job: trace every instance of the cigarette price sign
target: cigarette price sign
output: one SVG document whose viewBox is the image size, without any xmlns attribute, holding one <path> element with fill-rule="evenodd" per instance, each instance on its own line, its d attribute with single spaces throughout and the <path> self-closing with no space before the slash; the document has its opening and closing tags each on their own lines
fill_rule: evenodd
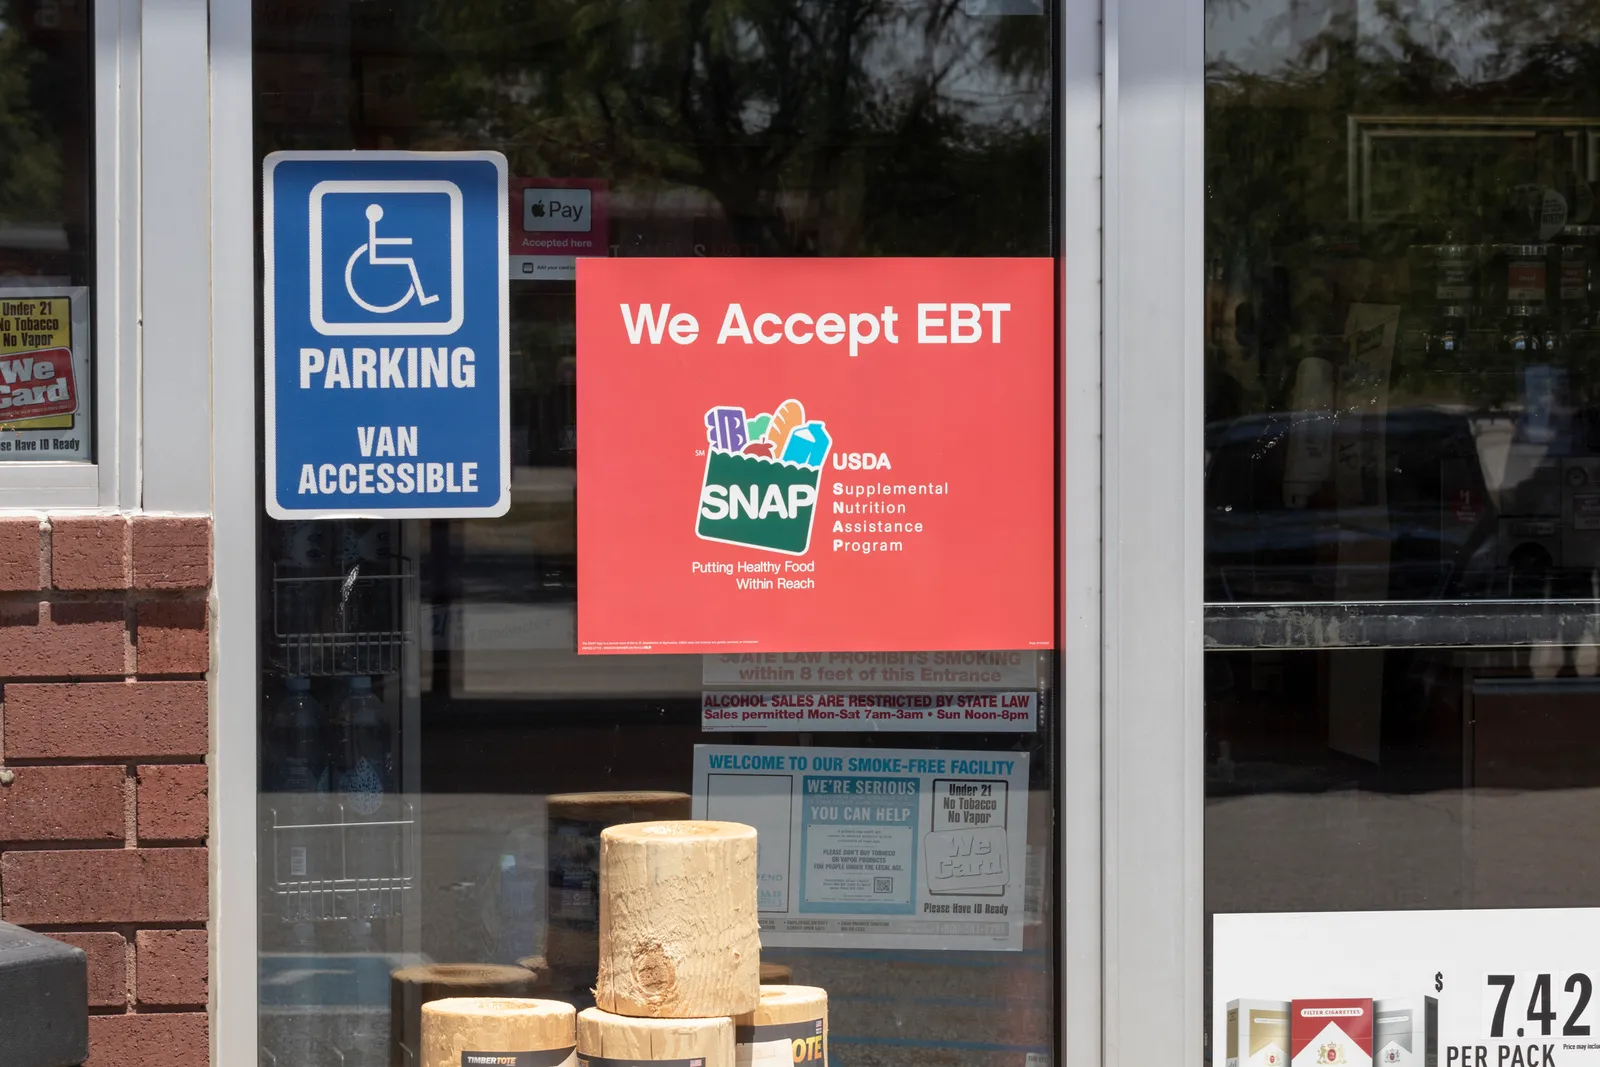
<svg viewBox="0 0 1600 1067">
<path fill-rule="evenodd" d="M 1493 1039 L 1559 1036 L 1563 1039 L 1591 1038 L 1600 1019 L 1600 1005 L 1592 1004 L 1595 987 L 1594 976 L 1582 970 L 1568 974 L 1541 972 L 1490 974 L 1484 976 L 1483 1015 L 1488 1021 L 1486 1036 Z M 1600 1051 L 1600 1042 L 1591 1047 Z"/>
<path fill-rule="evenodd" d="M 1600 1067 L 1600 1003 L 1595 996 L 1600 969 L 1589 955 L 1600 942 L 1600 908 L 1217 915 L 1214 931 L 1213 1063 L 1218 1067 L 1306 1067 L 1313 1064 L 1415 1067 Z"/>
<path fill-rule="evenodd" d="M 1049 648 L 1053 641 L 1055 300 L 1053 264 L 1049 259 L 595 259 L 578 260 L 578 645 L 583 653 L 872 651 Z"/>
</svg>

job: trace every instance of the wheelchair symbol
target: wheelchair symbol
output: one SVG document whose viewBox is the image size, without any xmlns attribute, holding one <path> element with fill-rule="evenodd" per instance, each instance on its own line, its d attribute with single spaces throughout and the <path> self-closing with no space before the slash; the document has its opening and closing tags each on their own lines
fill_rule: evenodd
<svg viewBox="0 0 1600 1067">
<path fill-rule="evenodd" d="M 378 252 L 380 245 L 411 246 L 414 240 L 409 237 L 379 237 L 377 231 L 378 224 L 384 217 L 383 207 L 373 202 L 366 207 L 365 214 L 368 221 L 368 241 L 357 247 L 347 261 L 344 273 L 345 287 L 352 300 L 362 308 L 375 314 L 389 314 L 405 306 L 415 295 L 421 306 L 431 305 L 441 298 L 437 295 L 426 295 L 413 257 L 380 258 Z M 356 290 L 352 275 L 357 262 L 365 254 L 369 266 L 404 266 L 409 269 L 411 285 L 399 300 L 387 305 L 375 305 L 363 299 Z"/>
<path fill-rule="evenodd" d="M 317 183 L 310 194 L 309 228 L 311 321 L 314 328 L 323 335 L 444 335 L 456 332 L 464 322 L 463 229 L 463 197 L 456 183 L 442 180 L 330 180 Z M 390 272 L 404 268 L 405 289 L 394 299 L 401 281 Z M 387 275 L 394 277 L 393 286 L 377 280 Z M 430 194 L 413 199 L 395 194 Z M 424 275 L 434 287 L 431 292 L 423 282 Z M 324 276 L 324 251 L 330 256 Z M 449 272 L 442 289 L 438 282 Z M 383 295 L 371 292 L 376 285 Z"/>
</svg>

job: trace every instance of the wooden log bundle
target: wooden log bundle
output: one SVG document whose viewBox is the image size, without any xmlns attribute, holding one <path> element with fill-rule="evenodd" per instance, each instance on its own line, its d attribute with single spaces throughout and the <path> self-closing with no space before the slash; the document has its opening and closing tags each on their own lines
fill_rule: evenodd
<svg viewBox="0 0 1600 1067">
<path fill-rule="evenodd" d="M 757 1067 L 790 1067 L 803 1064 L 814 1064 L 825 1067 L 827 1060 L 827 993 L 819 987 L 785 985 L 763 985 L 760 992 L 760 1001 L 753 1011 L 735 1018 L 736 1057 L 739 1063 Z"/>
<path fill-rule="evenodd" d="M 669 821 L 612 826 L 602 831 L 600 865 L 599 964 L 594 1003 L 603 1010 L 625 1016 L 683 1019 L 738 1015 L 756 1009 L 759 997 L 759 937 L 757 911 L 757 836 L 754 828 L 734 822 Z"/>
<path fill-rule="evenodd" d="M 689 818 L 692 798 L 687 793 L 660 791 L 615 791 L 557 794 L 547 797 L 547 858 L 549 873 L 547 912 L 546 956 L 557 987 L 592 986 L 597 971 L 598 897 L 600 834 L 605 827 L 626 823 Z"/>
<path fill-rule="evenodd" d="M 728 1017 L 667 1019 L 625 1017 L 589 1007 L 577 1015 L 577 1044 L 580 1067 L 598 1060 L 613 1060 L 630 1062 L 703 1060 L 705 1067 L 735 1067 L 734 1024 Z"/>
<path fill-rule="evenodd" d="M 565 1067 L 575 1061 L 575 1011 L 571 1005 L 552 1000 L 472 997 L 436 1000 L 421 1006 L 421 1055 L 418 1067 L 497 1067 L 504 1057 L 516 1056 L 517 1067 Z"/>
<path fill-rule="evenodd" d="M 470 964 L 428 964 L 399 969 L 391 973 L 390 1067 L 410 1067 L 420 1055 L 421 1009 L 423 1004 L 442 999 L 461 997 L 529 997 L 535 992 L 536 976 L 524 968 L 511 966 Z"/>
<path fill-rule="evenodd" d="M 759 978 L 761 986 L 774 985 L 787 985 L 792 983 L 792 969 L 789 965 L 773 962 L 761 962 L 759 970 Z"/>
<path fill-rule="evenodd" d="M 516 965 L 527 970 L 534 976 L 533 987 L 542 996 L 551 989 L 551 969 L 546 958 L 542 956 L 529 956 L 517 959 Z"/>
</svg>

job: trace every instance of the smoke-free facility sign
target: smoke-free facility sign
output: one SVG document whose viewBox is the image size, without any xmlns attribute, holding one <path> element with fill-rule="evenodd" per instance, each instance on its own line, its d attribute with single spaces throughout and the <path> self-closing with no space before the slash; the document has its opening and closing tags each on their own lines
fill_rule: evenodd
<svg viewBox="0 0 1600 1067">
<path fill-rule="evenodd" d="M 1050 648 L 1053 640 L 1054 448 L 1054 281 L 1049 259 L 595 259 L 578 261 L 578 644 L 583 653 L 847 651 Z"/>
<path fill-rule="evenodd" d="M 276 518 L 497 516 L 510 507 L 507 181 L 504 157 L 497 153 L 281 152 L 267 156 L 264 172 L 264 282 L 266 494 L 268 511 Z"/>
</svg>

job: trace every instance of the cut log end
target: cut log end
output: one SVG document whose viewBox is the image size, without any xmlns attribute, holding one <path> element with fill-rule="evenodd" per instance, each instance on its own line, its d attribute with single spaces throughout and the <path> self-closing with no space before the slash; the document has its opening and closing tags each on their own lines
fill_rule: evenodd
<svg viewBox="0 0 1600 1067">
<path fill-rule="evenodd" d="M 537 1021 L 552 1020 L 570 1022 L 576 1013 L 572 1005 L 557 1001 L 523 998 L 466 997 L 462 998 L 449 998 L 431 1002 L 422 1007 L 423 1016 L 440 1016 L 474 1018 L 485 1016 L 506 1019 Z"/>
<path fill-rule="evenodd" d="M 421 1010 L 423 1005 L 444 999 L 466 997 L 501 998 L 519 998 L 531 996 L 535 993 L 536 975 L 521 967 L 469 963 L 420 965 L 398 969 L 391 973 L 390 1067 L 409 1067 L 416 1062 L 421 1040 Z"/>
<path fill-rule="evenodd" d="M 462 963 L 458 964 L 427 964 L 399 969 L 392 973 L 393 981 L 405 984 L 436 987 L 458 986 L 469 990 L 522 983 L 531 980 L 532 974 L 525 968 L 507 965 Z"/>
<path fill-rule="evenodd" d="M 731 840 L 756 840 L 757 832 L 753 827 L 739 823 L 697 820 L 668 820 L 665 821 L 619 824 L 602 830 L 602 841 L 664 840 L 676 842 L 686 839 Z"/>
<path fill-rule="evenodd" d="M 621 809 L 634 811 L 660 805 L 676 808 L 681 807 L 686 813 L 691 797 L 683 792 L 638 790 L 634 791 L 592 792 L 551 794 L 546 799 L 547 809 L 560 814 L 586 812 L 591 812 L 597 809 Z"/>
</svg>

